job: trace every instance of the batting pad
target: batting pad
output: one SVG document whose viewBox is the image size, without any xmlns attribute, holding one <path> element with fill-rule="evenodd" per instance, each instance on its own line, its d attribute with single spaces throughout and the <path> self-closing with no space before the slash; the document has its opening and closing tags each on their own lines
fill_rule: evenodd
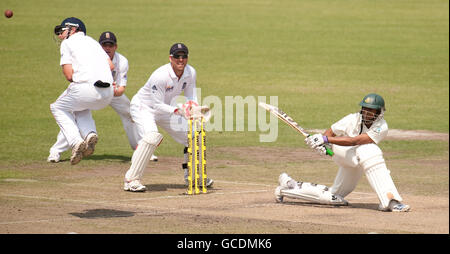
<svg viewBox="0 0 450 254">
<path fill-rule="evenodd" d="M 381 203 L 382 208 L 387 208 L 389 204 L 390 200 L 394 199 L 400 202 L 403 201 L 399 194 L 391 177 L 390 172 L 387 168 L 382 153 L 381 149 L 376 145 L 372 144 L 361 146 L 361 147 L 357 149 L 357 155 L 359 158 L 361 167 L 362 167 L 371 186 L 375 191 Z"/>
<path fill-rule="evenodd" d="M 375 191 L 381 203 L 383 209 L 388 207 L 390 200 L 394 199 L 400 202 L 402 201 L 402 199 L 396 188 L 390 175 L 390 171 L 387 169 L 385 163 L 379 164 L 370 168 L 371 169 L 366 169 L 365 173 L 368 180 L 371 186 Z"/>
<path fill-rule="evenodd" d="M 313 184 L 313 183 L 304 182 L 300 184 L 300 188 L 281 190 L 281 195 L 287 197 L 299 199 L 311 202 L 320 204 L 335 205 L 346 205 L 347 203 L 345 200 L 331 193 L 326 186 Z"/>
<path fill-rule="evenodd" d="M 132 161 L 130 169 L 127 172 L 125 176 L 125 181 L 131 181 L 141 179 L 144 171 L 147 166 L 152 154 L 162 141 L 163 137 L 160 133 L 154 132 L 150 132 L 142 138 L 133 154 L 131 161 Z"/>
</svg>

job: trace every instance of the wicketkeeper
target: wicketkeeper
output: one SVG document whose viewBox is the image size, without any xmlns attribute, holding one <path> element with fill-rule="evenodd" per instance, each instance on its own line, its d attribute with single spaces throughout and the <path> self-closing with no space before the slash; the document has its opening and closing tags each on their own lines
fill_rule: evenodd
<svg viewBox="0 0 450 254">
<path fill-rule="evenodd" d="M 124 186 L 124 191 L 140 192 L 145 191 L 147 187 L 140 183 L 145 169 L 151 156 L 157 147 L 162 141 L 163 137 L 158 131 L 158 127 L 162 128 L 177 142 L 185 146 L 184 151 L 184 162 L 182 166 L 185 172 L 185 182 L 187 182 L 187 148 L 188 144 L 187 139 L 187 119 L 194 115 L 199 117 L 206 108 L 198 105 L 196 90 L 196 72 L 194 68 L 187 64 L 189 51 L 187 47 L 181 43 L 175 43 L 170 49 L 169 63 L 162 66 L 153 72 L 146 83 L 131 100 L 130 111 L 133 120 L 136 124 L 139 134 L 141 138 L 131 160 L 131 166 L 125 175 Z M 187 99 L 187 103 L 177 106 L 175 99 L 183 93 Z M 207 179 L 206 187 L 210 187 L 213 183 L 213 179 Z"/>
<path fill-rule="evenodd" d="M 384 100 L 379 94 L 372 93 L 365 96 L 359 105 L 363 108 L 357 113 L 349 114 L 334 124 L 323 134 L 312 135 L 304 139 L 306 143 L 322 155 L 326 155 L 325 145 L 330 145 L 334 153 L 333 159 L 339 167 L 337 175 L 331 188 L 321 185 L 296 181 L 283 172 L 279 177 L 279 185 L 275 191 L 277 201 L 282 202 L 284 197 L 296 198 L 323 204 L 338 205 L 347 205 L 348 203 L 344 198 L 354 190 L 361 176 L 365 174 L 371 186 L 376 193 L 380 202 L 379 209 L 383 211 L 406 212 L 410 210 L 410 206 L 402 203 L 402 199 L 391 177 L 390 172 L 387 167 L 381 150 L 377 145 L 387 136 L 388 126 L 384 118 L 385 106 Z"/>
</svg>

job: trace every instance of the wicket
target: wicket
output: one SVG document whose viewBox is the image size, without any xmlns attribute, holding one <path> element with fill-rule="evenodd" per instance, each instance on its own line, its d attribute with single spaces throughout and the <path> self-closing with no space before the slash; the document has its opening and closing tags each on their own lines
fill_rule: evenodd
<svg viewBox="0 0 450 254">
<path fill-rule="evenodd" d="M 199 181 L 201 177 L 201 185 L 203 193 L 207 193 L 206 180 L 206 134 L 204 130 L 204 118 L 198 119 L 189 119 L 188 122 L 189 127 L 188 130 L 188 185 L 187 195 L 200 194 Z M 200 147 L 200 138 L 201 140 L 201 150 Z M 199 175 L 201 170 L 201 176 Z M 199 126 L 201 128 L 198 130 Z"/>
</svg>

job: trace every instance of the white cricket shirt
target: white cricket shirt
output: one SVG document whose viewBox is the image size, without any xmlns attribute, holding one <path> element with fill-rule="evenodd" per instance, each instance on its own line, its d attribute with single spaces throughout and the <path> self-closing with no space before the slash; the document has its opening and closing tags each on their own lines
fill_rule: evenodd
<svg viewBox="0 0 450 254">
<path fill-rule="evenodd" d="M 108 59 L 109 57 L 97 41 L 81 32 L 77 32 L 69 37 L 69 38 L 62 41 L 60 49 L 61 56 L 60 61 L 60 65 L 71 64 L 74 72 L 73 73 L 72 79 L 74 83 L 88 83 L 93 84 L 99 80 L 112 84 L 113 80 Z"/>
<path fill-rule="evenodd" d="M 331 126 L 332 131 L 338 136 L 344 136 L 355 137 L 359 135 L 361 127 L 362 115 L 359 113 L 353 113 L 346 116 Z M 370 128 L 367 128 L 363 123 L 363 129 L 361 133 L 365 133 L 377 144 L 383 140 L 387 136 L 388 132 L 388 126 L 386 121 L 382 118 L 377 120 L 372 124 Z"/>
<path fill-rule="evenodd" d="M 173 113 L 177 107 L 175 99 L 184 92 L 184 96 L 189 100 L 197 101 L 197 97 L 195 89 L 196 85 L 196 72 L 194 68 L 187 64 L 185 68 L 182 76 L 179 81 L 170 63 L 168 63 L 160 67 L 152 73 L 145 85 L 138 91 L 136 95 L 142 103 L 149 106 L 153 110 L 155 114 Z"/>
<path fill-rule="evenodd" d="M 117 86 L 126 86 L 127 84 L 127 74 L 129 67 L 128 60 L 124 56 L 117 52 L 116 51 L 112 61 L 115 67 L 113 71 L 112 72 L 113 78 L 116 83 Z"/>
</svg>

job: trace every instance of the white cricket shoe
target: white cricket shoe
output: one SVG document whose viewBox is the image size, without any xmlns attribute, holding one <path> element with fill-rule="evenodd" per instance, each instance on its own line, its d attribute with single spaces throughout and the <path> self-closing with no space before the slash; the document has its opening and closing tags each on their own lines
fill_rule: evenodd
<svg viewBox="0 0 450 254">
<path fill-rule="evenodd" d="M 58 163 L 60 160 L 60 154 L 58 153 L 52 153 L 48 156 L 47 161 L 47 162 Z"/>
<path fill-rule="evenodd" d="M 214 180 L 210 178 L 206 178 L 206 187 L 208 188 L 212 187 L 213 183 L 214 183 Z M 188 186 L 189 184 L 187 177 L 186 179 L 185 177 L 185 186 Z M 199 178 L 199 187 L 202 187 L 202 182 Z"/>
<path fill-rule="evenodd" d="M 388 207 L 383 209 L 380 203 L 379 210 L 383 211 L 392 212 L 409 212 L 410 210 L 410 206 L 406 204 L 404 204 L 396 200 L 391 200 L 388 206 Z"/>
<path fill-rule="evenodd" d="M 81 160 L 83 156 L 84 151 L 85 151 L 87 146 L 85 141 L 82 141 L 74 146 L 72 150 L 72 154 L 70 160 L 71 164 L 73 165 L 78 164 Z"/>
<path fill-rule="evenodd" d="M 88 134 L 85 140 L 87 147 L 83 154 L 83 157 L 87 157 L 93 154 L 95 149 L 95 145 L 97 144 L 98 140 L 98 136 L 96 133 L 92 132 Z"/>
<path fill-rule="evenodd" d="M 212 187 L 212 186 L 214 182 L 214 180 L 210 178 L 206 178 L 206 187 L 208 188 Z M 202 182 L 200 182 L 200 186 L 202 186 Z"/>
<path fill-rule="evenodd" d="M 134 180 L 130 182 L 125 181 L 124 184 L 124 189 L 125 191 L 138 192 L 145 192 L 146 190 L 146 186 L 142 185 L 140 181 L 138 180 Z"/>
<path fill-rule="evenodd" d="M 154 162 L 158 161 L 158 157 L 152 154 L 150 160 L 151 161 L 156 161 Z"/>
</svg>

